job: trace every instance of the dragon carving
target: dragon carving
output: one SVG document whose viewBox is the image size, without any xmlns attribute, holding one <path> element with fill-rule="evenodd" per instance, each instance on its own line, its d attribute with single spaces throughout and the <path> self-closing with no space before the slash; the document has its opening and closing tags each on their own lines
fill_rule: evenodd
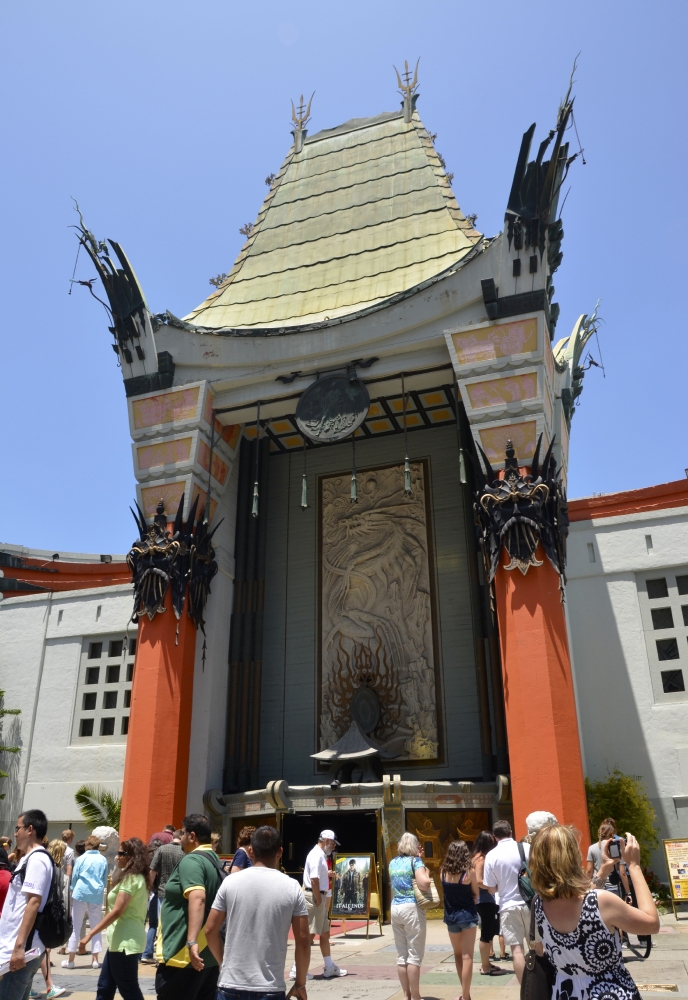
<svg viewBox="0 0 688 1000">
<path fill-rule="evenodd" d="M 474 510 L 477 536 L 482 549 L 489 581 L 493 580 L 498 567 L 502 546 L 506 550 L 511 562 L 503 568 L 510 570 L 518 569 L 525 575 L 531 566 L 540 567 L 543 562 L 535 557 L 539 543 L 565 584 L 566 542 L 569 526 L 568 510 L 565 491 L 552 454 L 554 438 L 548 449 L 541 466 L 539 460 L 542 438 L 541 434 L 534 455 L 530 474 L 522 476 L 512 441 L 507 442 L 504 475 L 501 480 L 493 470 L 484 452 L 479 449 L 486 471 L 478 467 L 482 484 L 475 495 Z"/>
</svg>

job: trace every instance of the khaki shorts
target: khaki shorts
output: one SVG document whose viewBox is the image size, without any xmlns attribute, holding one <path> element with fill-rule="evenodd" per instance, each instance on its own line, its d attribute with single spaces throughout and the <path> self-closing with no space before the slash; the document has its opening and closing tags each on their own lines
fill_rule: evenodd
<svg viewBox="0 0 688 1000">
<path fill-rule="evenodd" d="M 524 948 L 524 939 L 528 939 L 530 931 L 530 911 L 527 905 L 523 904 L 500 912 L 500 931 L 507 946 L 511 947 L 518 946 Z"/>
<path fill-rule="evenodd" d="M 426 912 L 420 909 L 415 902 L 411 902 L 391 906 L 391 920 L 394 939 L 398 955 L 397 966 L 412 964 L 420 967 L 424 956 L 426 935 Z"/>
<path fill-rule="evenodd" d="M 309 927 L 309 933 L 312 935 L 319 935 L 328 934 L 330 930 L 329 916 L 328 912 L 329 904 L 329 898 L 321 894 L 321 902 L 319 906 L 315 905 L 311 891 L 304 891 L 304 896 L 306 904 Z"/>
</svg>

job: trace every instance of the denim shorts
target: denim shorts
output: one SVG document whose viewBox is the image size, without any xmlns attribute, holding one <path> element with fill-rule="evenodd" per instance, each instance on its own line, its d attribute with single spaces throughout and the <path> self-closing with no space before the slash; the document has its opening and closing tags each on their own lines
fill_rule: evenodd
<svg viewBox="0 0 688 1000">
<path fill-rule="evenodd" d="M 449 933 L 459 933 L 467 929 L 477 927 L 479 922 L 477 918 L 466 921 L 462 921 L 454 923 L 447 923 L 447 926 Z"/>
</svg>

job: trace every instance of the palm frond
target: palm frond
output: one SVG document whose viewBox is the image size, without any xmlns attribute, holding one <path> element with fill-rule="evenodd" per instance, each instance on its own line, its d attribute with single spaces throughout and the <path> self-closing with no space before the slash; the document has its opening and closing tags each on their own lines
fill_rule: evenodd
<svg viewBox="0 0 688 1000">
<path fill-rule="evenodd" d="M 101 825 L 110 826 L 118 830 L 120 820 L 121 806 L 121 797 L 98 786 L 82 785 L 75 794 L 75 799 L 85 823 L 93 827 Z"/>
</svg>

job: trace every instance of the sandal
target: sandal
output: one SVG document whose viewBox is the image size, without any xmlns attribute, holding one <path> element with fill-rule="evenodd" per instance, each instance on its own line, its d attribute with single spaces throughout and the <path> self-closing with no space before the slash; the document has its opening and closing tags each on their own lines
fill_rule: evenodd
<svg viewBox="0 0 688 1000">
<path fill-rule="evenodd" d="M 480 970 L 480 975 L 495 976 L 503 976 L 509 974 L 507 970 L 503 970 L 494 966 L 490 966 L 489 970 L 487 971 Z"/>
</svg>

